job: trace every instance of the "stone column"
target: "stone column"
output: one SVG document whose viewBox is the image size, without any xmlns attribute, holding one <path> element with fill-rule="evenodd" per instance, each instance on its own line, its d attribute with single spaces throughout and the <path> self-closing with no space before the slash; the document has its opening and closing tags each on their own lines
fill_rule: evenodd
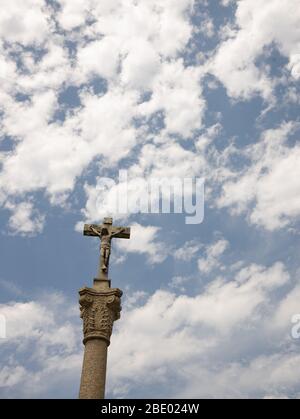
<svg viewBox="0 0 300 419">
<path fill-rule="evenodd" d="M 79 291 L 80 299 L 79 299 L 81 314 L 83 321 L 84 342 L 85 347 L 79 399 L 104 399 L 105 395 L 106 372 L 107 358 L 107 349 L 110 344 L 110 339 L 114 321 L 120 318 L 122 290 L 110 288 L 110 281 L 95 279 L 93 288 L 85 287 Z"/>
</svg>

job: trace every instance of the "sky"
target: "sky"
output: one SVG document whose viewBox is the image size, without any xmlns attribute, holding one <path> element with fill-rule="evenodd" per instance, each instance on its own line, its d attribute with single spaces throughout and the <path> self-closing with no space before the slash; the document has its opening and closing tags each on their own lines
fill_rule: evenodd
<svg viewBox="0 0 300 419">
<path fill-rule="evenodd" d="M 6 319 L 6 338 L 0 339 L 0 398 L 77 398 L 83 353 L 81 320 L 79 316 L 78 289 L 91 285 L 97 270 L 99 240 L 82 236 L 83 222 L 101 223 L 103 208 L 111 215 L 106 199 L 112 191 L 102 191 L 100 182 L 105 176 L 116 180 L 119 170 L 127 170 L 133 198 L 138 198 L 135 178 L 205 178 L 205 217 L 201 224 L 187 225 L 184 214 L 113 214 L 116 222 L 132 227 L 131 241 L 115 240 L 110 271 L 113 286 L 124 290 L 122 318 L 115 323 L 108 359 L 107 398 L 300 398 L 300 333 L 295 333 L 295 316 L 300 313 L 299 221 L 300 211 L 299 81 L 300 77 L 300 5 L 298 0 L 60 0 L 0 0 L 0 224 L 0 319 Z"/>
</svg>

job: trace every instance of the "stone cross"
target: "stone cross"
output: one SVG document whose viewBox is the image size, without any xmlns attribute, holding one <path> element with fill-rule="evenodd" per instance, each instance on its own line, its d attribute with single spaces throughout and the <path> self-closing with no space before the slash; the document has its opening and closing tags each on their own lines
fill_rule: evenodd
<svg viewBox="0 0 300 419">
<path fill-rule="evenodd" d="M 109 263 L 111 252 L 111 243 L 113 238 L 130 239 L 130 228 L 126 227 L 117 227 L 113 226 L 113 218 L 105 218 L 103 224 L 99 225 L 91 224 L 86 224 L 84 227 L 84 235 L 87 236 L 98 237 L 101 239 L 100 254 L 100 260 L 98 274 L 98 279 L 108 279 Z"/>
<path fill-rule="evenodd" d="M 114 322 L 120 318 L 122 291 L 117 288 L 111 288 L 111 284 L 108 278 L 109 262 L 111 251 L 111 242 L 113 238 L 117 238 L 130 239 L 130 228 L 124 227 L 114 227 L 112 218 L 105 218 L 103 224 L 99 225 L 90 224 L 84 226 L 84 235 L 101 238 L 100 259 L 98 277 L 94 279 L 94 284 L 93 288 L 84 287 L 79 292 L 80 311 L 83 322 L 83 331 L 84 337 L 83 342 L 85 346 L 79 397 L 81 399 L 103 399 L 105 395 L 106 372 L 107 362 L 107 351 L 110 341 Z"/>
</svg>

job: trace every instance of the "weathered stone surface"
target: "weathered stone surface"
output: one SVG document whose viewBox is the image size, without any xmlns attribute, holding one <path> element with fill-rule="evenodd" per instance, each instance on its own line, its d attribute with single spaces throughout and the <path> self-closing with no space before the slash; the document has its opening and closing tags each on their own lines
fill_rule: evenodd
<svg viewBox="0 0 300 419">
<path fill-rule="evenodd" d="M 112 218 L 105 218 L 102 225 L 88 224 L 84 225 L 84 235 L 87 236 L 98 237 L 101 239 L 100 254 L 100 258 L 98 274 L 98 279 L 108 279 L 109 264 L 111 252 L 111 243 L 113 238 L 129 239 L 131 233 L 130 228 L 126 227 L 117 227 L 113 226 L 113 222 Z"/>
<path fill-rule="evenodd" d="M 111 283 L 108 277 L 109 262 L 111 250 L 111 244 L 112 238 L 130 238 L 130 228 L 124 227 L 114 227 L 112 218 L 106 218 L 102 225 L 84 225 L 84 235 L 97 237 L 101 238 L 100 261 L 98 275 L 95 279 L 93 288 L 85 287 L 79 291 L 80 297 L 80 308 L 83 325 L 85 351 L 84 356 L 79 399 L 103 399 L 105 395 L 106 368 L 107 362 L 107 349 L 110 344 L 110 339 L 112 332 L 114 321 L 120 318 L 122 290 L 110 288 Z"/>
<path fill-rule="evenodd" d="M 106 290 L 99 291 L 92 288 L 84 288 L 79 291 L 80 296 L 79 303 L 80 303 L 81 317 L 83 320 L 84 344 L 90 339 L 94 339 L 97 338 L 106 340 L 106 341 L 109 346 L 113 323 L 120 318 L 122 290 L 109 288 Z"/>
<path fill-rule="evenodd" d="M 103 399 L 105 396 L 105 386 L 107 358 L 107 349 L 110 343 L 110 338 L 112 333 L 113 323 L 120 318 L 122 290 L 109 288 L 109 281 L 103 281 L 96 279 L 94 285 L 95 288 L 84 288 L 79 291 L 81 316 L 83 320 L 83 326 L 85 350 L 83 365 L 79 399 Z"/>
<path fill-rule="evenodd" d="M 105 340 L 97 339 L 86 341 L 84 356 L 81 380 L 79 399 L 104 399 L 105 395 L 106 368 L 107 364 L 107 343 Z"/>
</svg>

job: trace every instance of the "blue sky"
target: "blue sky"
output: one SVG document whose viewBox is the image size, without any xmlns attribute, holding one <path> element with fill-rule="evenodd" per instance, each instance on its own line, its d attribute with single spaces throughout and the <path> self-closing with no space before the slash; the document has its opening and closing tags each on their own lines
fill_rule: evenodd
<svg viewBox="0 0 300 419">
<path fill-rule="evenodd" d="M 124 290 L 122 318 L 115 325 L 109 356 L 107 396 L 116 398 L 137 397 L 300 398 L 300 340 L 292 337 L 292 317 L 300 312 L 299 255 L 300 176 L 299 119 L 300 37 L 300 8 L 297 0 L 162 0 L 56 0 L 12 0 L 0 9 L 0 216 L 1 230 L 0 253 L 0 313 L 7 319 L 7 339 L 0 339 L 0 398 L 77 397 L 83 350 L 77 290 L 85 285 L 91 285 L 97 269 L 99 241 L 82 236 L 82 222 L 100 222 L 103 216 L 98 204 L 103 198 L 99 190 L 101 177 L 117 177 L 119 169 L 127 169 L 132 185 L 136 177 L 204 177 L 206 182 L 205 217 L 202 225 L 186 225 L 184 214 L 164 214 L 116 216 L 116 222 L 132 226 L 132 240 L 114 244 L 111 275 L 113 285 Z"/>
</svg>

